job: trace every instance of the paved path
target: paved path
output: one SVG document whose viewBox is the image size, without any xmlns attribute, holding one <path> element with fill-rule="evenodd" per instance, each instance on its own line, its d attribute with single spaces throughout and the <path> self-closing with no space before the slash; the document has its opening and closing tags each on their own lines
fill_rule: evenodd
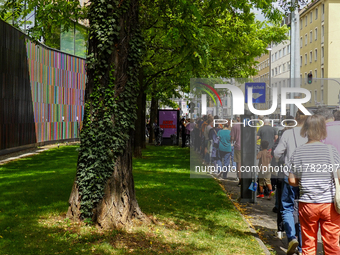
<svg viewBox="0 0 340 255">
<path fill-rule="evenodd" d="M 228 180 L 220 180 L 220 183 L 223 184 L 225 190 L 227 194 L 242 214 L 251 227 L 255 229 L 263 243 L 264 243 L 269 250 L 264 249 L 267 255 L 270 250 L 270 254 L 285 255 L 288 245 L 287 239 L 284 233 L 282 240 L 276 236 L 277 226 L 276 220 L 277 214 L 272 211 L 275 204 L 275 196 L 270 201 L 266 198 L 262 199 L 256 199 L 258 200 L 256 204 L 252 203 L 239 203 L 238 200 L 240 197 L 240 187 L 237 186 L 237 181 L 235 181 L 236 175 L 235 173 L 228 173 Z M 318 246 L 318 251 L 316 255 L 323 254 L 322 249 L 322 244 L 320 235 L 319 231 Z"/>
</svg>

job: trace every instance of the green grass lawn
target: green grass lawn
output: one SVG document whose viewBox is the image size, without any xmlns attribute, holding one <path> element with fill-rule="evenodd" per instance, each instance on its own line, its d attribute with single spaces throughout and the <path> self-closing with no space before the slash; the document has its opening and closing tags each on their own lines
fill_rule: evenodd
<svg viewBox="0 0 340 255">
<path fill-rule="evenodd" d="M 262 250 L 237 211 L 214 179 L 191 179 L 189 171 L 189 149 L 176 147 L 160 147 L 150 146 L 143 153 L 143 159 L 133 159 L 134 174 L 137 199 L 142 210 L 146 214 L 152 219 L 153 224 L 141 226 L 137 225 L 131 226 L 124 230 L 103 231 L 83 224 L 70 222 L 65 216 L 68 206 L 68 200 L 75 175 L 77 156 L 76 146 L 63 146 L 58 149 L 54 149 L 44 152 L 39 155 L 23 159 L 0 166 L 0 255 L 57 254 L 96 254 L 100 255 L 113 254 L 236 254 L 262 254 Z"/>
</svg>

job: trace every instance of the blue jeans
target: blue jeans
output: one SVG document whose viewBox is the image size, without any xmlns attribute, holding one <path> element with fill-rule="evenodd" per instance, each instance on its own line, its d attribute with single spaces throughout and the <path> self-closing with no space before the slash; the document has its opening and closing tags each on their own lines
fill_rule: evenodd
<svg viewBox="0 0 340 255">
<path fill-rule="evenodd" d="M 282 198 L 281 196 L 282 209 L 281 211 L 284 224 L 284 229 L 286 233 L 288 241 L 289 242 L 294 239 L 298 236 L 299 246 L 299 250 L 301 250 L 302 244 L 302 238 L 301 236 L 300 225 L 298 221 L 298 209 L 297 205 L 298 205 L 297 201 L 294 201 L 298 198 L 299 194 L 299 188 L 290 186 L 288 182 L 288 177 L 285 177 L 283 183 Z"/>
<path fill-rule="evenodd" d="M 234 146 L 231 146 L 232 150 L 231 153 L 231 157 L 232 167 L 233 165 L 236 169 L 237 164 L 236 166 L 236 162 L 234 162 Z"/>
<path fill-rule="evenodd" d="M 229 167 L 231 156 L 231 152 L 228 152 L 220 151 L 220 158 L 218 158 L 216 164 L 217 162 L 217 164 L 220 168 L 222 171 L 222 164 L 221 159 L 224 158 L 224 165 L 225 167 L 222 172 L 223 172 L 223 178 L 226 179 L 227 177 L 227 175 Z"/>
</svg>

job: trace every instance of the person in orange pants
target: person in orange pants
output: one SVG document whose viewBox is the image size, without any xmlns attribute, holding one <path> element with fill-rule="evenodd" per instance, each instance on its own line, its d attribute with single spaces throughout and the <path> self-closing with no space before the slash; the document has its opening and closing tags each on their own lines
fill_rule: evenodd
<svg viewBox="0 0 340 255">
<path fill-rule="evenodd" d="M 315 203 L 305 203 L 299 202 L 299 210 L 301 230 L 302 235 L 303 245 L 302 249 L 304 254 L 311 254 L 315 255 L 317 251 L 317 236 L 319 225 L 320 225 L 324 247 L 325 254 L 340 254 L 339 240 L 340 232 L 340 215 L 335 211 L 333 203 L 327 203 L 323 204 Z"/>
<path fill-rule="evenodd" d="M 339 237 L 340 235 L 340 215 L 336 211 L 334 205 L 335 184 L 333 175 L 333 171 L 337 171 L 339 176 L 340 168 L 333 168 L 340 165 L 340 156 L 337 150 L 334 146 L 324 144 L 320 141 L 325 139 L 327 135 L 325 117 L 318 115 L 308 116 L 300 132 L 301 136 L 308 137 L 308 142 L 296 148 L 290 160 L 290 165 L 289 184 L 293 186 L 300 186 L 299 211 L 299 215 L 302 237 L 302 249 L 303 255 L 315 255 L 317 251 L 317 235 L 320 223 L 322 240 L 323 240 L 325 254 L 340 255 Z M 319 170 L 319 166 L 323 166 L 322 171 Z"/>
</svg>

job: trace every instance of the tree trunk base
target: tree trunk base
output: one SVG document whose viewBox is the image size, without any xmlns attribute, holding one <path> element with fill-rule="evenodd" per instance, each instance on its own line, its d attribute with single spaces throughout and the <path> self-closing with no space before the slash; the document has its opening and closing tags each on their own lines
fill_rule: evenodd
<svg viewBox="0 0 340 255">
<path fill-rule="evenodd" d="M 142 212 L 135 197 L 134 182 L 132 172 L 132 163 L 131 138 L 127 143 L 126 150 L 122 155 L 117 157 L 112 175 L 107 181 L 104 191 L 104 195 L 100 202 L 94 207 L 92 219 L 93 223 L 104 229 L 121 228 L 131 224 L 133 220 L 137 220 L 143 223 L 149 223 L 150 221 L 148 217 Z M 66 217 L 74 221 L 77 221 L 81 220 L 80 203 L 80 199 L 78 188 L 76 183 L 74 183 L 69 200 L 69 208 Z"/>
</svg>

